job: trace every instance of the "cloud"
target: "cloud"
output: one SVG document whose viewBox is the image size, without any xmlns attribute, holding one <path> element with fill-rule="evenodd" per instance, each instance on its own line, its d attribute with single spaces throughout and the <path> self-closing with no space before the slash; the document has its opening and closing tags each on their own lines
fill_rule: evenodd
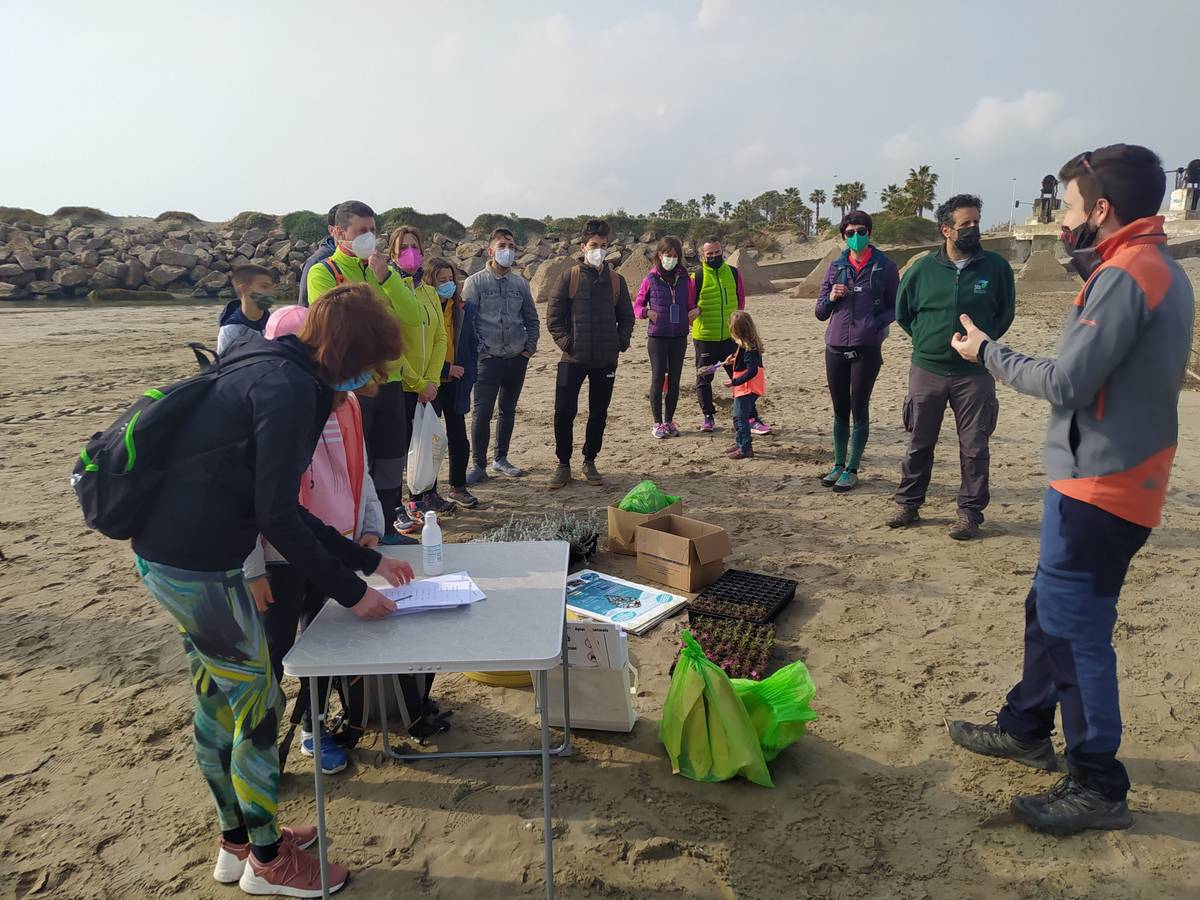
<svg viewBox="0 0 1200 900">
<path fill-rule="evenodd" d="M 923 154 L 925 150 L 925 141 L 923 129 L 911 127 L 904 131 L 892 135 L 884 140 L 880 147 L 880 157 L 893 163 L 908 164 Z"/>
<path fill-rule="evenodd" d="M 999 158 L 1025 149 L 1031 144 L 1056 147 L 1078 140 L 1078 134 L 1090 129 L 1090 122 L 1070 114 L 1068 100 L 1062 92 L 1048 90 L 1027 90 L 1014 100 L 990 96 L 981 97 L 962 123 L 948 131 L 947 136 L 957 146 L 979 158 Z"/>
<path fill-rule="evenodd" d="M 717 27 L 728 18 L 733 9 L 733 3 L 729 0 L 703 0 L 697 15 L 696 24 L 700 29 L 709 29 Z"/>
</svg>

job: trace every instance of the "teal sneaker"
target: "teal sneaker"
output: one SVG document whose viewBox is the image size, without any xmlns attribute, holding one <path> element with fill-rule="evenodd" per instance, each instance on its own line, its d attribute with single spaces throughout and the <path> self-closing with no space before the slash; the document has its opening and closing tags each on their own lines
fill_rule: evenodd
<svg viewBox="0 0 1200 900">
<path fill-rule="evenodd" d="M 826 475 L 822 476 L 821 481 L 824 486 L 831 488 L 836 484 L 841 477 L 844 470 L 844 465 L 835 464 Z"/>
<path fill-rule="evenodd" d="M 851 469 L 844 469 L 837 480 L 832 487 L 833 492 L 846 492 L 851 490 L 858 485 L 858 477 L 856 471 Z"/>
</svg>

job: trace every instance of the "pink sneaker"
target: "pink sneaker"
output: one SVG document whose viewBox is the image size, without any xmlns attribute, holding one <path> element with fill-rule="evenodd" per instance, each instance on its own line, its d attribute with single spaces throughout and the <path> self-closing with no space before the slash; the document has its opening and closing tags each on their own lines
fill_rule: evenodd
<svg viewBox="0 0 1200 900">
<path fill-rule="evenodd" d="M 657 439 L 664 439 L 670 436 L 669 431 L 665 425 L 661 424 L 655 424 L 652 429 L 651 435 Z"/>
<path fill-rule="evenodd" d="M 698 428 L 699 431 L 704 432 L 712 432 L 715 427 L 715 420 L 713 416 L 705 416 Z"/>
<path fill-rule="evenodd" d="M 772 430 L 769 424 L 759 419 L 752 419 L 749 423 L 750 430 L 755 434 L 762 435 L 770 434 Z"/>
<path fill-rule="evenodd" d="M 665 423 L 669 436 L 674 437 L 680 436 L 680 430 L 674 421 Z"/>
<path fill-rule="evenodd" d="M 238 844 L 231 843 L 222 838 L 219 842 L 218 858 L 213 873 L 214 879 L 221 883 L 226 884 L 237 882 L 242 877 L 246 861 L 250 853 L 250 843 Z M 305 849 L 311 846 L 317 841 L 318 833 L 315 826 L 302 826 L 297 828 L 281 827 L 282 842 L 291 844 L 300 849 Z"/>
<path fill-rule="evenodd" d="M 243 892 L 254 895 L 314 898 L 322 896 L 320 864 L 317 856 L 298 849 L 285 840 L 280 844 L 277 857 L 269 863 L 261 863 L 250 853 L 243 873 L 239 881 L 239 886 Z M 328 866 L 329 892 L 334 894 L 344 886 L 350 874 L 346 867 L 330 862 Z"/>
</svg>

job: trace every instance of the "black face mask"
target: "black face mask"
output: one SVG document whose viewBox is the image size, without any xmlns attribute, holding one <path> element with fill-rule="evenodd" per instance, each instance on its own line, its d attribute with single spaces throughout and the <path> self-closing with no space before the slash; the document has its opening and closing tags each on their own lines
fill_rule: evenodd
<svg viewBox="0 0 1200 900">
<path fill-rule="evenodd" d="M 705 259 L 705 263 L 710 267 L 714 269 L 720 268 L 723 263 L 723 255 L 719 255 Z"/>
<path fill-rule="evenodd" d="M 1071 261 L 1071 265 L 1084 281 L 1087 281 L 1103 261 L 1094 244 L 1098 235 L 1098 228 L 1091 226 L 1087 220 L 1072 230 L 1063 225 L 1060 239 Z"/>
<path fill-rule="evenodd" d="M 957 234 L 953 243 L 957 249 L 961 252 L 970 254 L 980 247 L 980 232 L 978 226 L 966 226 L 961 228 L 957 229 Z"/>
</svg>

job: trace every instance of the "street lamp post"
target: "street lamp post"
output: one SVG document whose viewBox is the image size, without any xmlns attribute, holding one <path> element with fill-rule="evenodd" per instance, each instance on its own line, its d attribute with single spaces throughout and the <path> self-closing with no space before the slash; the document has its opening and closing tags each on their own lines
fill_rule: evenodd
<svg viewBox="0 0 1200 900">
<path fill-rule="evenodd" d="M 1015 193 L 1017 180 L 1015 176 L 1011 179 L 1012 189 L 1012 193 L 1010 205 L 1010 212 L 1009 233 L 1013 232 L 1016 203 Z"/>
<path fill-rule="evenodd" d="M 956 179 L 956 172 L 957 162 L 962 158 L 954 155 L 952 163 L 951 184 L 950 194 L 952 197 L 955 193 Z"/>
</svg>

